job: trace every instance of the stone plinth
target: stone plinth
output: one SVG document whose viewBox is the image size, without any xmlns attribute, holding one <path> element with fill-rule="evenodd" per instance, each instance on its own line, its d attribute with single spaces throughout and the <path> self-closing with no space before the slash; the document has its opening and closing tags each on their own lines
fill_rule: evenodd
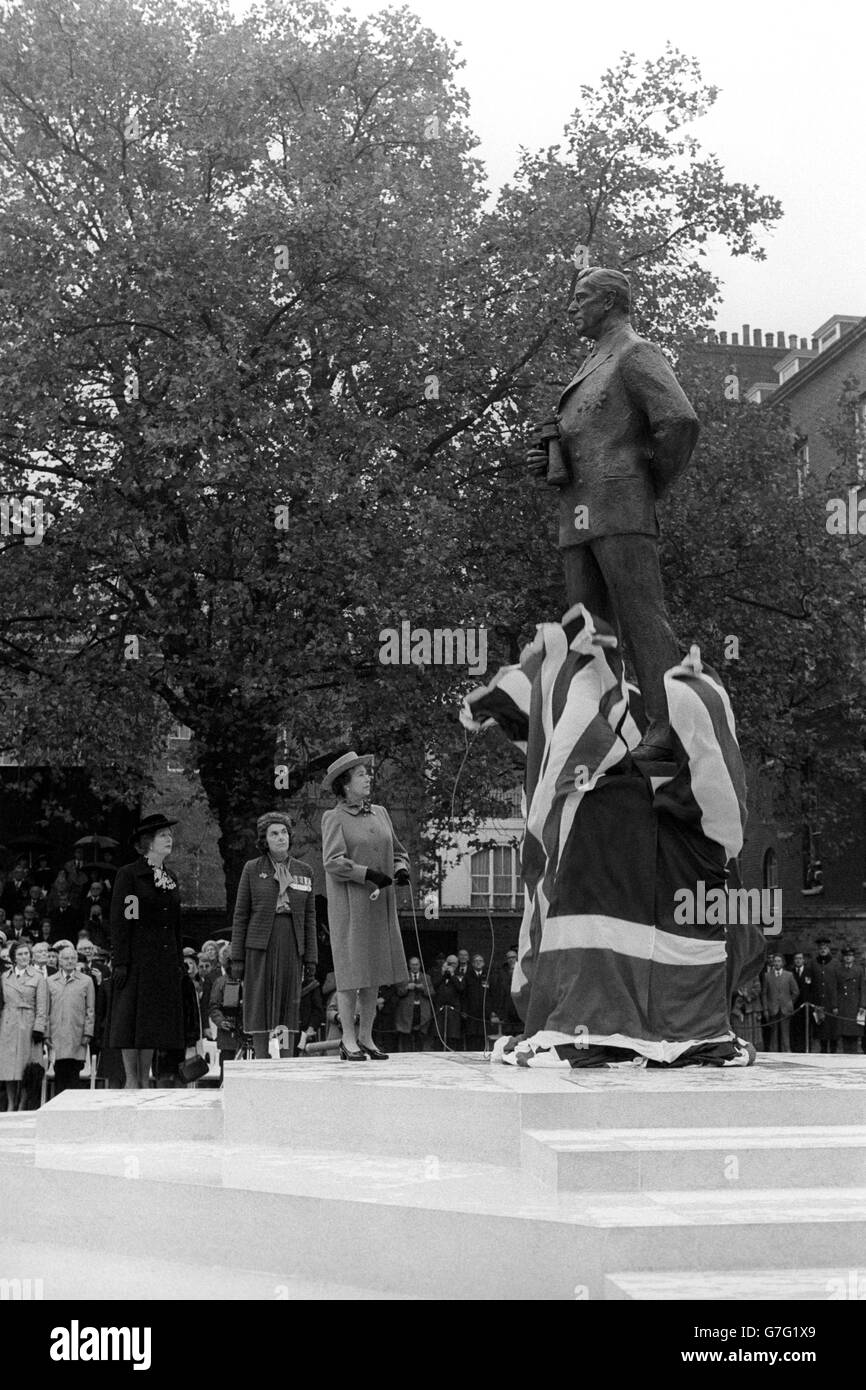
<svg viewBox="0 0 866 1390">
<path fill-rule="evenodd" d="M 332 1058 L 228 1064 L 224 1091 L 69 1092 L 33 1116 L 0 1116 L 0 1179 L 6 1243 L 61 1244 L 55 1294 L 49 1269 L 32 1269 L 45 1283 L 45 1298 L 60 1297 L 72 1259 L 82 1260 L 82 1283 L 113 1267 L 126 1297 L 135 1284 L 133 1261 L 141 1261 L 142 1296 L 191 1296 L 189 1269 L 226 1270 L 224 1298 L 297 1297 L 354 1298 L 380 1292 L 386 1296 L 530 1299 L 686 1297 L 668 1292 L 701 1275 L 709 1288 L 742 1286 L 747 1298 L 783 1278 L 813 1289 L 835 1269 L 856 1269 L 866 1246 L 866 1057 L 779 1057 L 742 1070 L 567 1072 L 493 1066 L 479 1057 L 422 1054 L 381 1063 L 347 1064 Z"/>
</svg>

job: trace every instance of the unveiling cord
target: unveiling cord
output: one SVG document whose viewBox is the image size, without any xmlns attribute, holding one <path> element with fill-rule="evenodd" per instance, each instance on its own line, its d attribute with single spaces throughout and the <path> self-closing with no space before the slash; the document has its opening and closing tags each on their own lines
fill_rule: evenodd
<svg viewBox="0 0 866 1390">
<path fill-rule="evenodd" d="M 456 1050 L 449 1046 L 446 1040 L 442 1035 L 436 1014 L 436 1010 L 429 982 L 429 976 L 423 962 L 423 954 L 417 917 L 414 891 L 410 885 L 409 895 L 413 919 L 414 930 L 418 952 L 418 958 L 421 962 L 426 992 L 430 1003 L 432 1020 L 443 1051 L 452 1052 Z"/>
</svg>

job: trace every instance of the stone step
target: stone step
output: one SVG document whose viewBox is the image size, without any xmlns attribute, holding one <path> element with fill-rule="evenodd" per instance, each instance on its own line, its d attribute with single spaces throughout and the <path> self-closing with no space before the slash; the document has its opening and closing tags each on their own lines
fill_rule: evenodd
<svg viewBox="0 0 866 1390">
<path fill-rule="evenodd" d="M 156 1144 L 169 1140 L 218 1139 L 223 1131 L 223 1103 L 220 1091 L 213 1089 L 154 1089 L 137 1090 L 67 1090 L 34 1113 L 37 1143 L 41 1147 L 55 1144 L 114 1142 L 122 1140 L 133 1146 Z"/>
<path fill-rule="evenodd" d="M 89 1246 L 71 1246 L 7 1240 L 0 1235 L 0 1270 L 8 1273 L 2 1298 L 53 1301 L 108 1300 L 144 1300 L 191 1299 L 221 1302 L 230 1299 L 240 1301 L 327 1301 L 380 1299 L 411 1300 L 412 1294 L 389 1294 L 331 1281 L 316 1281 L 293 1275 L 182 1261 L 104 1253 Z"/>
<path fill-rule="evenodd" d="M 398 1152 L 406 1156 L 520 1166 L 521 1093 L 482 1062 L 470 1066 L 447 1055 L 424 1055 L 418 1059 L 397 1056 L 384 1063 L 341 1063 L 337 1058 L 227 1063 L 224 1083 L 225 1139 L 228 1144 L 258 1144 L 295 1149 L 359 1150 L 373 1154 Z M 563 1080 L 558 1086 L 566 1105 L 573 1099 Z M 508 1074 L 511 1069 L 500 1066 L 497 1071 Z"/>
<path fill-rule="evenodd" d="M 64 1168 L 28 1164 L 19 1149 L 7 1159 L 0 1149 L 5 1239 L 90 1247 L 111 1257 L 136 1253 L 136 1258 L 269 1272 L 278 1284 L 296 1279 L 342 1283 L 361 1289 L 455 1299 L 599 1299 L 605 1296 L 605 1275 L 616 1270 L 683 1270 L 701 1263 L 715 1269 L 766 1268 L 769 1251 L 778 1267 L 855 1265 L 866 1246 L 866 1193 L 861 1189 L 577 1194 L 550 1191 L 512 1167 L 370 1154 L 356 1151 L 301 1151 L 196 1140 L 140 1147 L 132 1165 L 127 1144 L 69 1145 Z"/>
<path fill-rule="evenodd" d="M 351 1065 L 328 1058 L 227 1064 L 224 1091 L 69 1092 L 32 1116 L 0 1116 L 0 1185 L 4 1240 L 93 1249 L 96 1256 L 260 1272 L 282 1288 L 298 1281 L 431 1299 L 603 1299 L 612 1272 L 766 1271 L 769 1258 L 778 1269 L 857 1268 L 866 1245 L 866 1185 L 832 1186 L 822 1167 L 812 1187 L 758 1185 L 768 1130 L 784 1130 L 779 1154 L 792 1153 L 804 1131 L 831 1126 L 847 1162 L 858 1152 L 850 1133 L 865 1123 L 866 1058 L 781 1058 L 744 1070 L 578 1072 L 490 1065 L 477 1056 L 431 1054 Z M 550 1173 L 599 1154 L 609 1166 L 619 1153 L 661 1166 L 687 1149 L 686 1186 L 649 1188 L 576 1190 L 552 1185 Z M 713 1163 L 735 1129 L 741 1176 L 711 1190 L 698 1187 L 702 1163 Z M 560 1152 L 538 1141 L 538 1131 L 570 1136 Z"/>
<path fill-rule="evenodd" d="M 544 1185 L 555 1190 L 589 1192 L 798 1187 L 866 1187 L 866 1126 L 830 1126 L 750 1127 L 722 1129 L 647 1129 L 524 1131 L 523 1138 L 524 1168 Z"/>
<path fill-rule="evenodd" d="M 395 1148 L 408 1156 L 471 1160 L 519 1167 L 521 1130 L 591 1130 L 669 1128 L 817 1127 L 837 1124 L 866 1125 L 866 1057 L 762 1058 L 760 1065 L 742 1069 L 689 1068 L 616 1071 L 545 1070 L 486 1063 L 471 1054 L 415 1054 L 380 1063 L 348 1064 L 332 1058 L 228 1063 L 225 1070 L 225 1138 L 230 1143 L 261 1143 L 311 1149 L 348 1148 L 382 1154 Z"/>
<path fill-rule="evenodd" d="M 636 1272 L 608 1274 L 605 1279 L 605 1298 L 609 1300 L 695 1301 L 769 1301 L 773 1302 L 863 1300 L 866 1296 L 866 1264 L 858 1268 L 831 1266 L 821 1268 L 706 1270 L 678 1270 L 642 1273 Z"/>
</svg>

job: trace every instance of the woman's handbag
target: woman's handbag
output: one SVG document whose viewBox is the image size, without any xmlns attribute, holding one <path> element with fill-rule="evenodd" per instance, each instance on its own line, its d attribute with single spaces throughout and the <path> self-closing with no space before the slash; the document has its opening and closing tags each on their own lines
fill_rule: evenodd
<svg viewBox="0 0 866 1390">
<path fill-rule="evenodd" d="M 197 1054 L 186 1059 L 180 1064 L 179 1071 L 181 1078 L 188 1083 L 196 1082 L 209 1073 L 208 1061 L 202 1056 Z"/>
</svg>

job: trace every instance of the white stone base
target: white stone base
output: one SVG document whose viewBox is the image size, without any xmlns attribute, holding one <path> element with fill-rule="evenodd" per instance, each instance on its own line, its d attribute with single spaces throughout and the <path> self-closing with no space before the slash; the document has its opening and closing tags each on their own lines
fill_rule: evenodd
<svg viewBox="0 0 866 1390">
<path fill-rule="evenodd" d="M 366 1296 L 531 1299 L 686 1297 L 684 1280 L 739 1280 L 748 1299 L 748 1271 L 759 1291 L 782 1272 L 812 1288 L 862 1264 L 866 1240 L 866 1057 L 762 1057 L 756 1068 L 569 1072 L 495 1067 L 475 1055 L 414 1054 L 379 1063 L 341 1063 L 336 1058 L 229 1063 L 224 1091 L 67 1092 L 35 1115 L 0 1115 L 0 1255 L 10 1268 L 4 1248 L 60 1249 L 50 1268 L 28 1271 L 43 1280 L 46 1298 L 65 1297 L 72 1261 L 84 1258 L 81 1286 L 115 1268 L 117 1297 L 192 1297 L 191 1269 L 227 1298 L 353 1298 Z"/>
</svg>

